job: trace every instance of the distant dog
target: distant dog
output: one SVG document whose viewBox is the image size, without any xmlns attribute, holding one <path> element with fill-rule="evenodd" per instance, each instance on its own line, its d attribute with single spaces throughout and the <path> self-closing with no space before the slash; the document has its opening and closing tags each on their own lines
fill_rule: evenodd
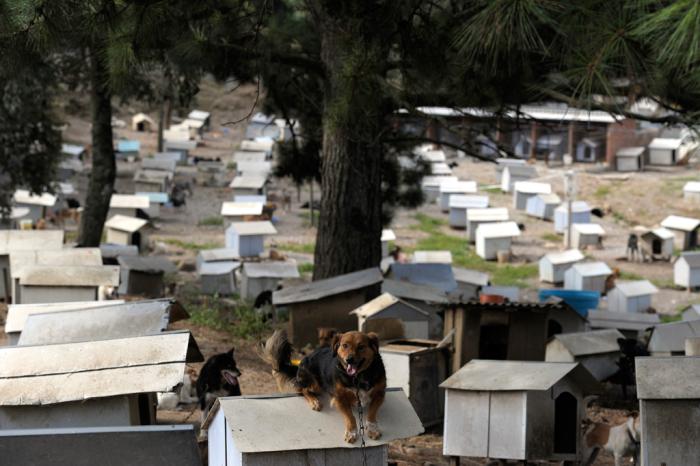
<svg viewBox="0 0 700 466">
<path fill-rule="evenodd" d="M 631 457 L 635 466 L 637 463 L 637 459 L 639 447 L 641 430 L 640 429 L 640 421 L 638 416 L 629 416 L 623 424 L 612 426 L 605 424 L 594 423 L 584 434 L 583 449 L 583 466 L 589 466 L 593 464 L 600 450 L 606 450 L 614 455 L 615 466 L 621 466 L 623 457 Z"/>
<path fill-rule="evenodd" d="M 242 375 L 237 366 L 234 357 L 234 351 L 233 347 L 230 351 L 212 356 L 206 362 L 202 368 L 196 383 L 196 390 L 202 412 L 202 419 L 205 419 L 211 406 L 216 398 L 226 396 L 241 396 L 241 391 L 238 378 Z"/>
<path fill-rule="evenodd" d="M 332 338 L 331 346 L 322 346 L 304 358 L 298 368 L 291 364 L 292 347 L 284 330 L 278 330 L 266 341 L 264 357 L 272 364 L 274 377 L 281 391 L 295 391 L 302 394 L 312 409 L 318 411 L 323 408 L 319 397 L 325 392 L 331 396 L 331 404 L 343 415 L 345 427 L 344 440 L 349 443 L 356 443 L 358 436 L 357 424 L 352 409 L 360 401 L 363 410 L 366 414 L 365 429 L 370 439 L 379 439 L 381 435 L 377 421 L 377 413 L 385 398 L 386 382 L 386 373 L 379 351 L 379 341 L 376 335 L 354 331 L 336 335 Z"/>
<path fill-rule="evenodd" d="M 318 328 L 319 347 L 331 347 L 333 339 L 337 334 L 337 329 L 333 328 L 326 327 Z"/>
</svg>

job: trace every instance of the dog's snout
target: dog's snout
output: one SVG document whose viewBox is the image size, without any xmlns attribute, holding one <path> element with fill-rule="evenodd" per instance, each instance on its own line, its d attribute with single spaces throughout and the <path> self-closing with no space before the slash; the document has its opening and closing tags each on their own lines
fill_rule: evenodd
<svg viewBox="0 0 700 466">
<path fill-rule="evenodd" d="M 345 358 L 345 362 L 348 364 L 354 364 L 355 362 L 355 360 L 354 355 L 351 355 Z"/>
</svg>

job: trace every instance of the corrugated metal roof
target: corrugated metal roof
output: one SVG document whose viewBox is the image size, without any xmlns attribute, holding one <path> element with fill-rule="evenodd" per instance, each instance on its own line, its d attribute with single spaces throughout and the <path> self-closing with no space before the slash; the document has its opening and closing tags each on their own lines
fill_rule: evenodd
<svg viewBox="0 0 700 466">
<path fill-rule="evenodd" d="M 45 405 L 121 395 L 170 391 L 181 382 L 190 349 L 191 335 L 187 332 L 172 332 L 152 336 L 39 346 L 17 346 L 0 348 L 0 406 L 14 406 Z"/>
<path fill-rule="evenodd" d="M 47 266 L 33 265 L 22 269 L 17 277 L 20 285 L 37 286 L 116 286 L 119 284 L 119 267 L 115 266 Z"/>
<path fill-rule="evenodd" d="M 460 208 L 464 209 L 475 208 L 487 208 L 489 204 L 489 196 L 467 195 L 451 195 L 449 201 L 449 208 Z"/>
<path fill-rule="evenodd" d="M 427 285 L 415 284 L 410 282 L 390 279 L 385 279 L 382 284 L 382 292 L 386 292 L 403 299 L 409 299 L 429 303 L 446 304 L 449 298 L 445 292 L 432 286 Z"/>
<path fill-rule="evenodd" d="M 439 188 L 442 183 L 449 182 L 457 182 L 458 178 L 455 176 L 424 176 L 421 181 L 422 187 L 432 187 Z"/>
<path fill-rule="evenodd" d="M 582 263 L 575 263 L 572 267 L 577 273 L 583 276 L 593 276 L 608 275 L 612 274 L 612 271 L 605 262 L 584 262 Z"/>
<path fill-rule="evenodd" d="M 684 139 L 678 138 L 655 138 L 649 143 L 648 148 L 651 149 L 671 149 L 669 150 L 678 149 L 682 144 Z"/>
<path fill-rule="evenodd" d="M 413 254 L 413 263 L 429 263 L 448 264 L 452 264 L 452 255 L 450 251 L 415 251 Z"/>
<path fill-rule="evenodd" d="M 232 216 L 261 215 L 263 210 L 263 203 L 255 202 L 223 202 L 221 209 L 221 216 Z"/>
<path fill-rule="evenodd" d="M 626 337 L 616 329 L 601 330 L 559 334 L 554 336 L 553 339 L 557 340 L 575 357 L 604 353 L 619 352 L 620 350 L 617 340 Z"/>
<path fill-rule="evenodd" d="M 631 297 L 640 296 L 654 294 L 658 292 L 658 290 L 652 283 L 647 280 L 637 280 L 639 281 L 620 282 L 616 282 L 616 287 L 624 296 Z"/>
<path fill-rule="evenodd" d="M 574 223 L 571 227 L 581 234 L 588 235 L 600 235 L 602 236 L 606 234 L 605 231 L 601 225 L 593 223 Z"/>
<path fill-rule="evenodd" d="M 641 156 L 645 152 L 646 148 L 642 146 L 636 147 L 627 147 L 619 149 L 616 154 L 617 157 L 627 157 L 636 158 Z"/>
<path fill-rule="evenodd" d="M 454 278 L 452 267 L 448 264 L 412 263 L 395 263 L 390 266 L 387 276 L 392 279 L 417 284 L 431 286 L 444 292 L 449 293 L 457 289 L 457 284 Z"/>
<path fill-rule="evenodd" d="M 549 253 L 544 256 L 548 261 L 555 265 L 571 263 L 583 260 L 585 257 L 581 251 L 577 249 L 571 249 L 566 251 Z"/>
<path fill-rule="evenodd" d="M 241 267 L 241 263 L 236 261 L 218 261 L 216 262 L 203 262 L 198 265 L 197 269 L 200 276 L 222 275 L 231 273 L 237 269 Z"/>
<path fill-rule="evenodd" d="M 487 286 L 490 279 L 489 274 L 475 270 L 457 267 L 453 267 L 452 269 L 455 280 L 459 283 L 466 283 L 475 285 L 480 286 Z"/>
<path fill-rule="evenodd" d="M 116 304 L 123 304 L 124 300 L 111 300 L 109 301 L 96 301 L 76 302 L 54 303 L 30 304 L 12 304 L 8 306 L 7 316 L 5 326 L 5 332 L 10 333 L 21 332 L 29 315 L 42 313 L 59 312 L 67 310 L 76 310 L 112 306 Z"/>
<path fill-rule="evenodd" d="M 110 200 L 110 208 L 122 208 L 145 209 L 149 208 L 150 204 L 150 201 L 148 197 L 140 195 L 135 195 L 113 194 Z"/>
<path fill-rule="evenodd" d="M 469 208 L 466 213 L 467 221 L 483 221 L 488 222 L 503 221 L 507 221 L 509 218 L 508 208 L 491 208 L 475 209 Z"/>
<path fill-rule="evenodd" d="M 259 176 L 255 174 L 249 176 L 245 175 L 241 176 L 236 176 L 232 181 L 228 187 L 234 188 L 253 189 L 261 189 L 266 183 L 268 179 L 264 176 Z"/>
<path fill-rule="evenodd" d="M 507 170 L 511 177 L 525 177 L 532 178 L 537 175 L 536 169 L 532 166 L 528 165 L 506 165 L 503 170 L 505 171 Z"/>
<path fill-rule="evenodd" d="M 690 181 L 685 184 L 683 190 L 685 192 L 700 192 L 700 181 Z"/>
<path fill-rule="evenodd" d="M 167 204 L 169 201 L 169 197 L 167 193 L 161 192 L 137 192 L 136 195 L 140 196 L 144 196 L 149 199 L 149 203 L 160 204 Z"/>
<path fill-rule="evenodd" d="M 695 252 L 690 251 L 686 252 L 681 252 L 679 259 L 684 261 L 691 267 L 700 267 L 700 252 Z"/>
<path fill-rule="evenodd" d="M 240 236 L 261 235 L 272 235 L 277 234 L 277 231 L 271 222 L 267 221 L 253 221 L 249 222 L 233 222 L 229 227 L 229 229 L 235 232 Z"/>
<path fill-rule="evenodd" d="M 359 441 L 352 445 L 344 441 L 344 426 L 341 413 L 334 409 L 325 409 L 321 414 L 309 409 L 303 397 L 295 395 L 264 395 L 255 397 L 241 397 L 219 398 L 211 414 L 215 414 L 221 408 L 227 421 L 236 450 L 245 453 L 253 453 L 315 449 L 360 448 Z M 424 430 L 420 421 L 408 399 L 401 389 L 387 389 L 380 413 L 382 435 L 379 440 L 366 439 L 366 445 L 370 447 L 384 445 L 393 440 L 420 435 Z M 295 422 L 280 423 L 280 415 Z M 275 435 L 269 435 L 269 425 L 275 425 Z"/>
<path fill-rule="evenodd" d="M 347 274 L 337 276 L 275 291 L 273 294 L 273 304 L 278 305 L 298 303 L 318 300 L 327 297 L 367 287 L 381 282 L 383 277 L 379 268 L 371 268 Z"/>
<path fill-rule="evenodd" d="M 440 184 L 440 188 L 439 186 L 440 193 L 468 194 L 477 192 L 477 183 L 474 181 L 455 181 L 449 180 Z"/>
<path fill-rule="evenodd" d="M 637 397 L 642 400 L 647 399 L 690 399 L 695 400 L 700 399 L 700 357 L 635 357 L 636 373 Z"/>
<path fill-rule="evenodd" d="M 573 201 L 571 208 L 572 212 L 576 213 L 585 212 L 590 212 L 591 208 L 587 202 L 583 201 Z M 564 202 L 556 208 L 556 211 L 566 213 L 568 213 L 568 203 Z"/>
<path fill-rule="evenodd" d="M 396 240 L 396 236 L 392 229 L 383 229 L 382 231 L 381 240 L 382 242 L 389 241 L 394 241 Z"/>
<path fill-rule="evenodd" d="M 415 312 L 424 316 L 429 316 L 426 312 L 421 310 L 410 304 L 402 301 L 389 293 L 385 292 L 376 298 L 350 312 L 350 314 L 354 314 L 360 317 L 365 318 L 372 316 L 398 303 L 399 303 Z"/>
<path fill-rule="evenodd" d="M 121 231 L 124 231 L 129 233 L 133 233 L 139 230 L 148 224 L 148 221 L 143 219 L 121 215 L 115 215 L 105 222 L 105 227 Z"/>
<path fill-rule="evenodd" d="M 229 261 L 239 259 L 239 257 L 234 249 L 220 248 L 215 249 L 203 250 L 199 251 L 199 257 L 202 261 L 207 262 L 225 261 Z"/>
<path fill-rule="evenodd" d="M 150 273 L 154 274 L 161 273 L 172 273 L 177 271 L 177 267 L 172 262 L 166 258 L 161 256 L 120 256 L 118 259 L 119 265 L 129 270 L 145 273 Z"/>
<path fill-rule="evenodd" d="M 35 194 L 31 193 L 27 190 L 19 190 L 15 191 L 13 198 L 15 203 L 43 206 L 47 207 L 51 207 L 56 204 L 57 198 L 55 195 L 49 193 Z"/>
<path fill-rule="evenodd" d="M 32 250 L 59 249 L 63 247 L 64 234 L 64 230 L 0 230 L 0 254 L 6 255 L 13 251 Z"/>
<path fill-rule="evenodd" d="M 496 222 L 480 224 L 476 229 L 477 242 L 479 238 L 484 238 L 488 239 L 495 238 L 512 237 L 519 236 L 521 233 L 517 223 L 510 221 L 508 222 Z"/>
<path fill-rule="evenodd" d="M 700 226 L 700 220 L 698 219 L 674 215 L 670 215 L 661 222 L 661 226 L 673 230 L 677 230 L 686 231 L 690 232 L 696 229 Z"/>
<path fill-rule="evenodd" d="M 513 191 L 520 192 L 528 194 L 548 194 L 552 192 L 551 184 L 547 183 L 534 182 L 526 181 L 519 181 L 514 183 Z"/>
<path fill-rule="evenodd" d="M 591 328 L 611 328 L 623 330 L 643 330 L 659 324 L 660 320 L 658 314 L 623 312 L 602 311 L 596 310 L 588 310 L 588 320 Z"/>
<path fill-rule="evenodd" d="M 649 351 L 654 352 L 685 352 L 685 340 L 688 338 L 700 337 L 700 320 L 692 320 L 690 321 L 681 321 L 658 325 L 654 327 L 648 346 Z"/>
<path fill-rule="evenodd" d="M 139 254 L 138 247 L 134 245 L 103 244 L 100 244 L 100 251 L 103 258 L 115 259 L 121 255 L 135 256 Z"/>
<path fill-rule="evenodd" d="M 254 278 L 296 278 L 300 277 L 297 265 L 295 260 L 290 260 L 286 261 L 247 262 L 243 264 L 243 272 L 246 276 Z"/>
</svg>

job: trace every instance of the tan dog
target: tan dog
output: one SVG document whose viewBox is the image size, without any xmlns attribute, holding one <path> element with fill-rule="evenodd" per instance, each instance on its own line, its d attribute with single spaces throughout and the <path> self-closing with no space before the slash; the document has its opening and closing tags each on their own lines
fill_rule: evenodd
<svg viewBox="0 0 700 466">
<path fill-rule="evenodd" d="M 640 425 L 640 421 L 638 416 L 629 416 L 623 424 L 612 426 L 605 424 L 594 423 L 584 434 L 583 445 L 583 466 L 590 466 L 595 460 L 600 450 L 606 450 L 614 455 L 615 466 L 621 466 L 623 457 L 631 457 L 636 465 L 641 432 Z"/>
</svg>

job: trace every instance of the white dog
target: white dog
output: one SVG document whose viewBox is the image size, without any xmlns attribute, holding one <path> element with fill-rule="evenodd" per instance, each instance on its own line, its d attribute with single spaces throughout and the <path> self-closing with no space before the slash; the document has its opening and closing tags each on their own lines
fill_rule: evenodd
<svg viewBox="0 0 700 466">
<path fill-rule="evenodd" d="M 583 445 L 583 466 L 590 466 L 595 460 L 598 454 L 601 449 L 612 453 L 614 457 L 615 466 L 621 466 L 623 457 L 631 457 L 635 465 L 637 464 L 637 458 L 641 433 L 639 416 L 629 416 L 625 423 L 614 426 L 594 423 L 584 434 Z"/>
</svg>

